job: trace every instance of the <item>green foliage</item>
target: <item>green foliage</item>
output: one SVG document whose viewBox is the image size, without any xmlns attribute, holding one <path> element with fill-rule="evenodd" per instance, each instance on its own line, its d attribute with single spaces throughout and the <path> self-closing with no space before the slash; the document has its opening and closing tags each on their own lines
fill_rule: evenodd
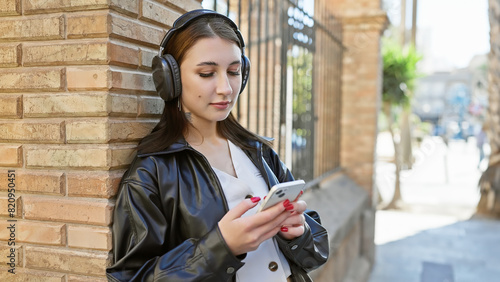
<svg viewBox="0 0 500 282">
<path fill-rule="evenodd" d="M 414 81 L 418 76 L 416 63 L 422 58 L 413 48 L 402 49 L 399 45 L 389 41 L 385 41 L 382 48 L 383 62 L 383 84 L 382 95 L 383 102 L 392 105 L 397 105 L 405 107 L 409 106 L 410 100 L 409 93 L 411 93 L 414 87 Z"/>
<path fill-rule="evenodd" d="M 295 56 L 289 55 L 288 60 L 289 66 L 293 66 L 293 114 L 301 114 L 305 113 L 310 110 L 309 108 L 311 103 L 312 95 L 312 75 L 313 57 L 313 53 L 308 52 L 306 49 L 300 49 Z"/>
</svg>

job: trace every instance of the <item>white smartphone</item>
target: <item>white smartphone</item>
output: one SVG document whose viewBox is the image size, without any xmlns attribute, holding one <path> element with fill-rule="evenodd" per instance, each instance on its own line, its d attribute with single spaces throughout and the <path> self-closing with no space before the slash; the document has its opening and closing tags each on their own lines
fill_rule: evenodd
<svg viewBox="0 0 500 282">
<path fill-rule="evenodd" d="M 299 196 L 301 191 L 302 191 L 305 184 L 304 180 L 297 180 L 293 181 L 287 182 L 277 184 L 273 186 L 259 207 L 258 212 L 262 211 L 274 205 L 287 199 L 291 202 L 295 200 Z"/>
</svg>

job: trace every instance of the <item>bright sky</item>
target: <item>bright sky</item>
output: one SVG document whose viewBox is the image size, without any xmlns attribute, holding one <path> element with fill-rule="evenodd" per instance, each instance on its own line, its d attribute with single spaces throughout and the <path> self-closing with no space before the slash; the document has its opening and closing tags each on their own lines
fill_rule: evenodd
<svg viewBox="0 0 500 282">
<path fill-rule="evenodd" d="M 439 66 L 447 65 L 460 68 L 467 66 L 474 55 L 488 53 L 490 49 L 489 36 L 488 0 L 418 0 L 417 19 L 417 46 L 424 55 L 427 62 L 434 62 Z M 384 0 L 392 23 L 398 25 L 400 21 L 399 9 L 401 0 Z M 407 13 L 406 20 L 408 30 L 411 26 L 411 12 L 412 0 L 407 0 Z"/>
</svg>

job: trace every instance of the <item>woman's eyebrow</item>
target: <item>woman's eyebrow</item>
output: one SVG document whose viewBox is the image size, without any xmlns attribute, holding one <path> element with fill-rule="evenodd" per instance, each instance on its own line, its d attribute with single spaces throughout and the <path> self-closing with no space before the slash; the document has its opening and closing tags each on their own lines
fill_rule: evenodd
<svg viewBox="0 0 500 282">
<path fill-rule="evenodd" d="M 219 65 L 215 62 L 211 61 L 205 61 L 207 62 L 202 62 L 196 65 L 199 66 L 217 66 Z M 240 60 L 236 60 L 232 62 L 229 65 L 241 64 L 241 61 Z"/>
<path fill-rule="evenodd" d="M 203 66 L 208 65 L 213 66 L 217 66 L 218 64 L 212 61 L 208 61 L 206 62 L 202 62 L 196 65 L 199 66 Z"/>
</svg>

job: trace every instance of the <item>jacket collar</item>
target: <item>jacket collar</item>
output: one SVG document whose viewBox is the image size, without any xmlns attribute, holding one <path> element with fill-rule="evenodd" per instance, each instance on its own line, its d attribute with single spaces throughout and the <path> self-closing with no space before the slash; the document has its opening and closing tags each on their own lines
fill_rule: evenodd
<svg viewBox="0 0 500 282">
<path fill-rule="evenodd" d="M 148 153 L 140 154 L 136 155 L 139 157 L 145 157 L 158 155 L 162 155 L 174 153 L 186 150 L 194 150 L 184 138 L 181 138 L 175 142 L 167 148 L 161 151 Z M 248 145 L 257 149 L 260 149 L 262 145 L 263 144 L 259 142 L 254 140 L 248 140 L 247 143 Z M 272 141 L 273 139 L 274 138 L 262 137 L 263 138 L 267 140 Z"/>
</svg>

